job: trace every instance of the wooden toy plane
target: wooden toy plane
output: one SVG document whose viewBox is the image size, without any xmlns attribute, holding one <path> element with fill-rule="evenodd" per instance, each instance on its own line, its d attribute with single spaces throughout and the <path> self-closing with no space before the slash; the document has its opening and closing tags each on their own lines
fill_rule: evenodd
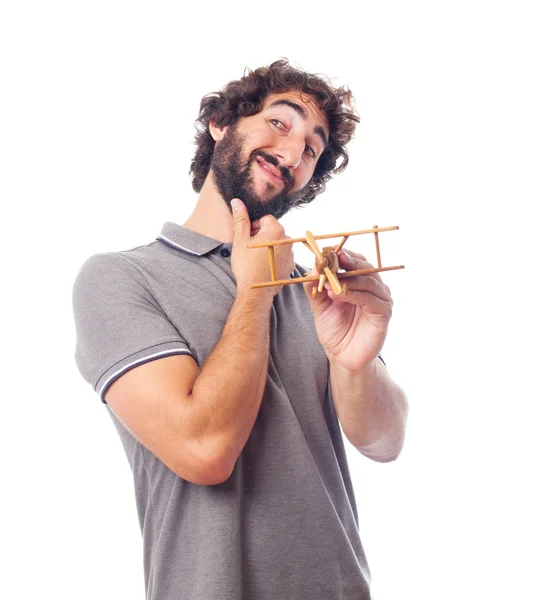
<svg viewBox="0 0 539 600">
<path fill-rule="evenodd" d="M 382 267 L 378 234 L 385 231 L 398 230 L 398 226 L 380 228 L 375 224 L 372 229 L 314 236 L 310 231 L 306 232 L 305 238 L 300 238 L 281 240 L 249 245 L 248 248 L 256 248 L 267 247 L 268 251 L 271 277 L 271 281 L 254 284 L 250 288 L 256 288 L 294 284 L 319 280 L 319 286 L 312 288 L 312 295 L 315 299 L 318 291 L 322 293 L 326 279 L 330 284 L 332 289 L 336 295 L 347 294 L 348 288 L 346 283 L 341 285 L 340 280 L 348 277 L 390 270 L 403 269 L 405 265 Z M 282 280 L 276 280 L 276 267 L 274 247 L 280 245 L 297 243 L 301 242 L 312 251 L 316 258 L 316 268 L 320 275 Z M 339 266 L 337 254 L 343 247 L 349 237 L 374 232 L 378 267 L 349 271 L 339 271 Z M 337 245 L 324 247 L 320 250 L 316 242 L 317 239 L 338 238 L 342 238 Z"/>
</svg>

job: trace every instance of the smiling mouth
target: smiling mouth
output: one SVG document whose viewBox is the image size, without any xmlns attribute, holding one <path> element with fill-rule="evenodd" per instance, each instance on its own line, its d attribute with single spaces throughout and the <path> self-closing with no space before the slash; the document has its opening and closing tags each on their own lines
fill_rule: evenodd
<svg viewBox="0 0 539 600">
<path fill-rule="evenodd" d="M 256 161 L 262 170 L 271 180 L 275 182 L 280 182 L 284 187 L 285 183 L 281 176 L 278 176 L 273 172 L 272 172 L 270 167 L 269 167 L 267 162 L 263 159 L 259 157 L 256 157 Z"/>
</svg>

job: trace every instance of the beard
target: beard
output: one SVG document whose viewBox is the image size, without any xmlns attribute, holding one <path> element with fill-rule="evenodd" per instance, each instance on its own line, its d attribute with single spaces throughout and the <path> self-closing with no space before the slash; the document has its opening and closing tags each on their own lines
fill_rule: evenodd
<svg viewBox="0 0 539 600">
<path fill-rule="evenodd" d="M 288 169 L 279 166 L 278 159 L 260 150 L 253 151 L 244 166 L 242 150 L 246 136 L 237 133 L 237 124 L 232 124 L 228 129 L 224 137 L 215 147 L 210 166 L 214 182 L 220 194 L 228 206 L 232 215 L 231 200 L 238 197 L 246 206 L 251 222 L 257 220 L 266 215 L 270 214 L 279 219 L 304 198 L 304 191 L 288 192 L 293 185 L 293 179 Z M 252 165 L 258 155 L 279 170 L 284 182 L 284 188 L 275 195 L 271 194 L 278 188 L 270 182 L 265 182 L 265 191 L 268 198 L 260 198 L 256 192 L 253 179 Z"/>
</svg>

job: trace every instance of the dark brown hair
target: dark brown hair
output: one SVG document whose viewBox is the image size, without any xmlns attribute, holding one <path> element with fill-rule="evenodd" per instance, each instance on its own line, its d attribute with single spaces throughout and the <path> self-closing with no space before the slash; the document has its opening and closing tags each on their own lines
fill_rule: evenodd
<svg viewBox="0 0 539 600">
<path fill-rule="evenodd" d="M 314 99 L 319 109 L 325 113 L 329 126 L 328 144 L 318 161 L 311 179 L 304 189 L 304 195 L 301 204 L 310 202 L 325 189 L 325 184 L 332 178 L 333 174 L 343 172 L 348 163 L 348 153 L 345 146 L 351 139 L 360 120 L 352 105 L 353 97 L 351 91 L 345 87 L 333 88 L 326 77 L 307 73 L 290 66 L 287 59 L 282 59 L 272 63 L 269 67 L 261 67 L 253 71 L 249 71 L 241 79 L 230 82 L 221 91 L 208 94 L 202 98 L 198 119 L 195 124 L 197 131 L 195 138 L 196 151 L 190 169 L 193 189 L 199 193 L 209 171 L 215 143 L 209 130 L 210 121 L 219 127 L 235 124 L 240 118 L 254 115 L 261 111 L 265 98 L 270 94 L 296 91 L 307 94 Z M 340 157 L 342 161 L 337 165 Z"/>
</svg>

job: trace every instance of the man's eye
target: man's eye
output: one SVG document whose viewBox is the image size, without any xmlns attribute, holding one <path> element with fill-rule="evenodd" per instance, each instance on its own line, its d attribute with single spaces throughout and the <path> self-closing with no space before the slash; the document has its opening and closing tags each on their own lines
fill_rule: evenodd
<svg viewBox="0 0 539 600">
<path fill-rule="evenodd" d="M 280 121 L 277 119 L 270 119 L 270 122 L 276 126 L 277 128 L 277 124 L 283 127 L 284 129 L 284 124 Z M 282 127 L 278 127 L 279 129 Z"/>
<path fill-rule="evenodd" d="M 316 157 L 316 153 L 312 147 L 308 146 L 306 146 L 305 151 L 309 152 L 314 159 Z"/>
</svg>

